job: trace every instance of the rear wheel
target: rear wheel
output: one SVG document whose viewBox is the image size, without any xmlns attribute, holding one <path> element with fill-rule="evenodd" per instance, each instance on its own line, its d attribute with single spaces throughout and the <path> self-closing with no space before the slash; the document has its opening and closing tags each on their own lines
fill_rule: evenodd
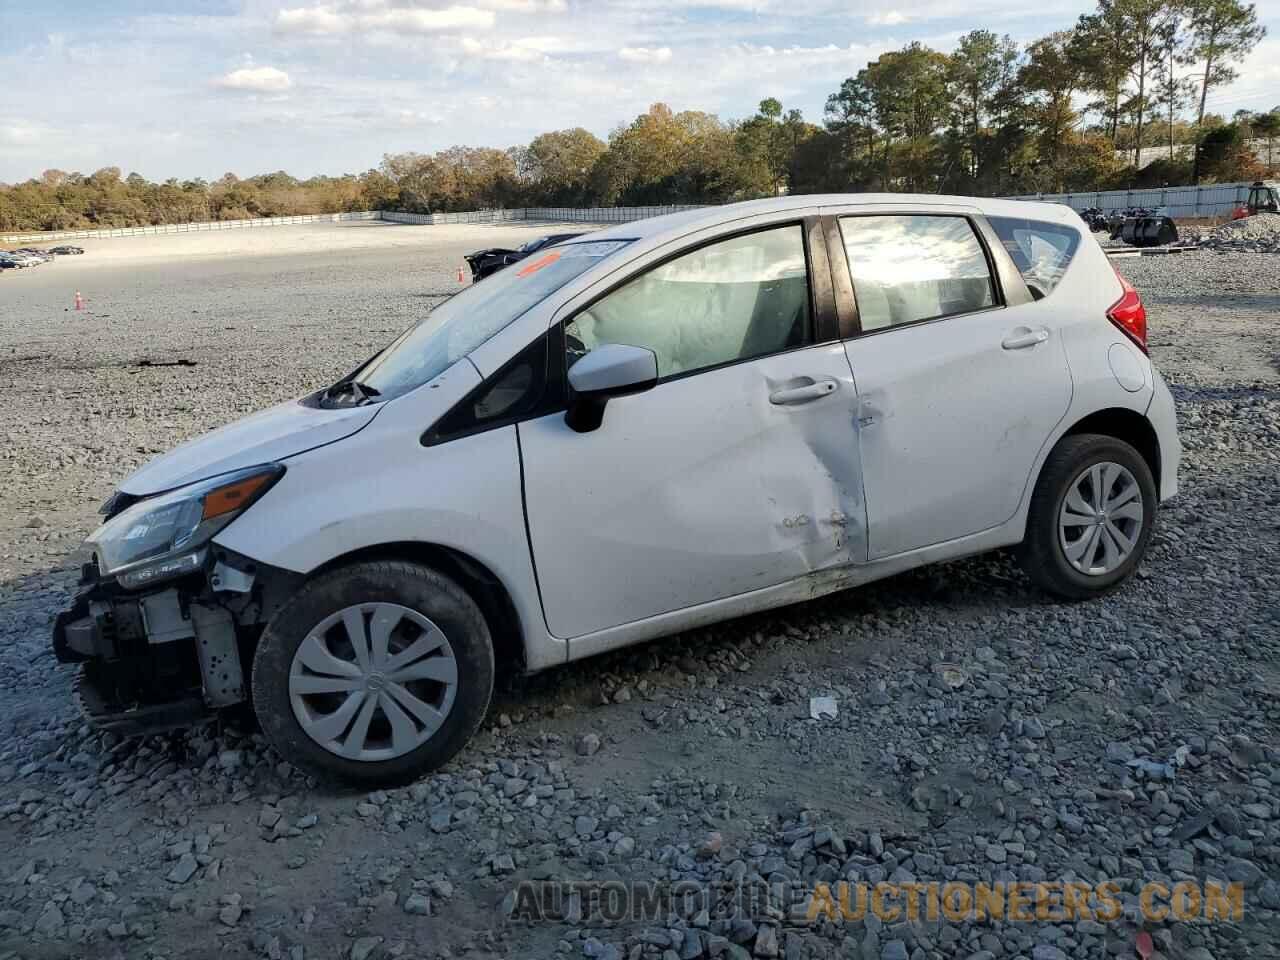
<svg viewBox="0 0 1280 960">
<path fill-rule="evenodd" d="M 464 589 L 437 571 L 406 562 L 371 562 L 339 569 L 312 580 L 275 616 L 263 634 L 253 661 L 253 700 L 262 728 L 283 756 L 327 777 L 365 784 L 405 783 L 443 764 L 464 746 L 484 719 L 493 687 L 492 641 L 482 613 Z"/>
<path fill-rule="evenodd" d="M 1041 587 L 1065 599 L 1082 600 L 1108 593 L 1133 574 L 1145 553 L 1156 518 L 1157 500 L 1155 483 L 1147 463 L 1133 447 L 1111 436 L 1083 434 L 1065 437 L 1051 453 L 1042 470 L 1032 497 L 1025 538 L 1017 552 L 1025 572 Z"/>
</svg>

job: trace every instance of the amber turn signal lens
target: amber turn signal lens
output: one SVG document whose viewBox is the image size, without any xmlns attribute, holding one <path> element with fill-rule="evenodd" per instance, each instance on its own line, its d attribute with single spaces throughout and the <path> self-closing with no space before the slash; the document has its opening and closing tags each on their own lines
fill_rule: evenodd
<svg viewBox="0 0 1280 960">
<path fill-rule="evenodd" d="M 275 478 L 270 474 L 259 474 L 211 491 L 204 497 L 203 520 L 208 520 L 240 509 L 250 502 L 258 491 Z"/>
</svg>

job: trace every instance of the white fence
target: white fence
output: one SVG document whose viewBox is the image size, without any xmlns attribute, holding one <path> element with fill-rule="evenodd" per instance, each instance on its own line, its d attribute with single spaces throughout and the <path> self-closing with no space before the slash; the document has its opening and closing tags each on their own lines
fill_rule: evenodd
<svg viewBox="0 0 1280 960">
<path fill-rule="evenodd" d="M 1163 208 L 1168 216 L 1176 218 L 1198 218 L 1228 215 L 1238 206 L 1246 201 L 1251 184 L 1247 182 L 1202 186 L 1190 186 L 1114 191 L 1023 195 L 1011 199 L 1043 200 L 1064 203 L 1079 212 L 1092 207 L 1100 208 L 1105 212 L 1133 207 Z"/>
<path fill-rule="evenodd" d="M 380 211 L 361 211 L 322 214 L 220 221 L 211 221 L 118 228 L 93 229 L 15 234 L 0 236 L 0 243 L 43 242 L 58 240 L 144 236 L 263 227 L 321 222 L 331 222 L 361 220 L 376 220 L 380 218 Z"/>
<path fill-rule="evenodd" d="M 655 205 L 651 206 L 577 208 L 567 207 L 534 207 L 423 214 L 394 211 L 366 211 L 222 221 L 213 221 L 134 227 L 0 235 L 0 244 L 36 243 L 93 238 L 114 238 L 267 227 L 325 222 L 381 220 L 420 225 L 505 223 L 509 222 L 622 223 L 689 210 L 699 209 L 701 205 Z M 1106 212 L 1137 206 L 1163 208 L 1174 218 L 1212 217 L 1226 215 L 1247 200 L 1250 183 L 1113 191 L 1022 195 L 1011 199 L 1042 200 L 1064 203 L 1078 211 L 1097 206 Z"/>
<path fill-rule="evenodd" d="M 400 223 L 426 225 L 455 224 L 480 224 L 522 221 L 605 223 L 627 222 L 687 210 L 697 209 L 699 205 L 662 205 L 658 206 L 577 208 L 559 207 L 517 208 L 430 214 L 421 214 L 393 211 L 369 211 L 221 221 L 214 221 L 121 228 L 97 229 L 0 235 L 0 244 L 33 243 L 81 239 L 146 236 L 324 222 L 381 220 Z"/>
<path fill-rule="evenodd" d="M 700 209 L 702 205 L 657 205 L 653 206 L 576 208 L 562 207 L 545 207 L 525 208 L 523 219 L 563 222 L 606 223 L 629 222 L 684 211 Z"/>
<path fill-rule="evenodd" d="M 420 214 L 391 211 L 380 211 L 380 218 L 388 221 L 413 224 L 477 224 L 526 221 L 600 223 L 628 222 L 681 211 L 698 209 L 700 205 L 657 205 L 653 206 L 576 208 L 568 207 L 533 207 L 432 214 Z"/>
<path fill-rule="evenodd" d="M 423 225 L 466 224 L 483 224 L 525 220 L 523 207 L 512 209 L 501 209 L 429 214 L 423 214 L 394 211 L 377 211 L 377 218 L 385 221 L 408 224 Z"/>
</svg>

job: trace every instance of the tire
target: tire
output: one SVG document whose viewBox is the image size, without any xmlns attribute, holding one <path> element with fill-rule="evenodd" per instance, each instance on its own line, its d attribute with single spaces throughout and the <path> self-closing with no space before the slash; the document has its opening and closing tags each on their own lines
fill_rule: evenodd
<svg viewBox="0 0 1280 960">
<path fill-rule="evenodd" d="M 1048 456 L 1036 484 L 1029 509 L 1024 539 L 1015 552 L 1024 571 L 1038 586 L 1064 600 L 1081 601 L 1108 594 L 1129 578 L 1140 564 L 1150 540 L 1158 510 L 1156 486 L 1149 465 L 1131 445 L 1113 437 L 1095 434 L 1082 434 L 1065 436 Z M 1140 527 L 1134 528 L 1129 520 L 1114 519 L 1114 524 L 1123 524 L 1134 544 L 1130 552 L 1110 570 L 1102 560 L 1095 569 L 1106 572 L 1086 572 L 1076 567 L 1068 556 L 1068 548 L 1084 541 L 1066 541 L 1068 533 L 1079 532 L 1081 537 L 1087 536 L 1090 528 L 1080 525 L 1061 527 L 1066 500 L 1091 467 L 1104 464 L 1119 465 L 1135 481 L 1141 505 Z M 1108 528 L 1105 522 L 1098 532 L 1102 538 Z M 1111 544 L 1122 545 L 1122 539 L 1111 537 Z M 1096 547 L 1100 554 L 1108 545 L 1104 542 Z M 1125 483 L 1123 475 L 1110 472 L 1118 476 L 1118 483 Z M 1092 552 L 1086 543 L 1085 552 Z"/>
<path fill-rule="evenodd" d="M 484 719 L 492 694 L 494 674 L 493 644 L 484 615 L 468 593 L 453 580 L 430 568 L 402 561 L 363 562 L 325 573 L 310 581 L 274 616 L 263 633 L 253 658 L 252 699 L 262 730 L 284 758 L 324 778 L 360 785 L 403 785 L 444 764 L 464 747 Z M 435 636 L 418 624 L 424 620 L 444 635 L 444 648 L 431 651 L 430 658 L 451 654 L 457 672 L 452 684 L 419 678 L 400 684 L 391 683 L 392 673 L 375 678 L 372 672 L 346 682 L 359 683 L 360 709 L 356 716 L 363 719 L 365 701 L 376 700 L 359 742 L 386 747 L 364 751 L 366 758 L 338 755 L 336 739 L 327 747 L 306 730 L 298 710 L 314 724 L 345 709 L 350 692 L 303 697 L 293 683 L 326 678 L 313 674 L 297 655 L 304 641 L 309 641 L 308 651 L 314 651 L 317 636 L 338 638 L 320 640 L 329 656 L 350 636 L 344 619 L 321 635 L 319 627 L 356 607 L 368 636 L 373 636 L 376 611 L 407 611 L 386 642 L 393 660 L 398 642 L 406 656 L 410 638 Z M 397 745 L 389 739 L 394 725 L 383 696 L 395 702 L 406 690 L 420 693 L 424 685 L 449 704 L 442 721 L 432 733 L 426 723 L 415 729 L 415 737 L 428 737 L 406 752 L 396 754 Z M 339 708 L 312 714 L 311 704 L 330 695 Z M 374 737 L 380 728 L 386 733 L 383 742 Z M 400 708 L 401 724 L 409 712 Z"/>
</svg>

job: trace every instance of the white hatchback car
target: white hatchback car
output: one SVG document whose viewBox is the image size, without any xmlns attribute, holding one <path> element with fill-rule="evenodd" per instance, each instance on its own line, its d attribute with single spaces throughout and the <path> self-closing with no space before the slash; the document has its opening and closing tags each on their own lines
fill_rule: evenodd
<svg viewBox="0 0 1280 960">
<path fill-rule="evenodd" d="M 938 197 L 866 195 L 793 197 L 715 207 L 621 225 L 552 247 L 459 293 L 338 383 L 188 442 L 131 475 L 103 508 L 108 520 L 89 538 L 83 592 L 54 628 L 59 659 L 82 664 L 80 695 L 96 723 L 127 732 L 183 724 L 248 700 L 281 754 L 315 771 L 360 782 L 404 782 L 448 760 L 478 728 L 490 699 L 496 658 L 530 672 L 677 631 L 859 585 L 928 563 L 1014 545 L 1030 578 L 1068 600 L 1100 596 L 1132 575 L 1148 546 L 1159 503 L 1175 493 L 1180 452 L 1171 395 L 1147 358 L 1145 309 L 1072 210 L 1054 204 Z"/>
</svg>

